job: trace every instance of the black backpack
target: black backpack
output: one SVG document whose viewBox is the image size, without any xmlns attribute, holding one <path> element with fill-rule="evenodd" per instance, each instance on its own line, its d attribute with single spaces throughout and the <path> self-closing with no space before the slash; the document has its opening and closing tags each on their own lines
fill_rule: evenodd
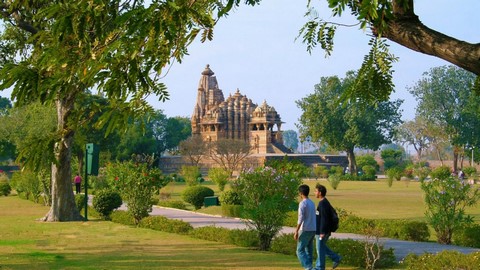
<svg viewBox="0 0 480 270">
<path fill-rule="evenodd" d="M 339 227 L 339 218 L 337 213 L 333 206 L 331 206 L 330 209 L 330 231 L 332 232 L 336 232 Z"/>
</svg>

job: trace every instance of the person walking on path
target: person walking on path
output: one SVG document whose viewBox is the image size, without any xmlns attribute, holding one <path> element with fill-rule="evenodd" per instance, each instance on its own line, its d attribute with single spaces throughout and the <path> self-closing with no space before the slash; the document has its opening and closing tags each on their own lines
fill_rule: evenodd
<svg viewBox="0 0 480 270">
<path fill-rule="evenodd" d="M 339 264 L 341 260 L 341 256 L 332 251 L 327 245 L 327 242 L 331 234 L 330 224 L 331 224 L 331 211 L 332 206 L 326 197 L 327 190 L 326 187 L 318 183 L 316 186 L 315 192 L 316 198 L 320 199 L 316 210 L 316 232 L 315 234 L 317 254 L 316 267 L 315 269 L 320 270 L 325 270 L 325 261 L 327 255 L 333 262 L 333 269 L 335 269 Z"/>
<path fill-rule="evenodd" d="M 74 182 L 76 187 L 76 194 L 79 194 L 81 190 L 81 183 L 82 179 L 79 175 L 78 172 L 74 178 Z"/>
<path fill-rule="evenodd" d="M 313 252 L 313 240 L 315 236 L 316 227 L 315 210 L 315 204 L 308 197 L 310 189 L 308 185 L 301 185 L 298 189 L 300 195 L 303 200 L 299 203 L 298 212 L 298 220 L 296 229 L 294 233 L 294 238 L 297 242 L 297 248 L 296 253 L 299 260 L 303 268 L 307 270 L 312 270 Z"/>
</svg>

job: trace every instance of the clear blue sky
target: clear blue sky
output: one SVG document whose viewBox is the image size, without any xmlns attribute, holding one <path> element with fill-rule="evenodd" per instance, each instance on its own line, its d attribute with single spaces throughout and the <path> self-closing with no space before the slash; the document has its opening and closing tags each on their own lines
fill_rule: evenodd
<svg viewBox="0 0 480 270">
<path fill-rule="evenodd" d="M 310 55 L 300 40 L 295 41 L 299 30 L 305 21 L 304 17 L 306 1 L 280 0 L 263 0 L 258 7 L 241 6 L 227 18 L 220 21 L 214 32 L 214 40 L 204 43 L 196 42 L 189 47 L 190 55 L 185 57 L 182 64 L 175 63 L 163 80 L 170 93 L 170 100 L 161 104 L 154 96 L 147 99 L 157 109 L 161 109 L 169 116 L 191 116 L 196 98 L 198 82 L 205 65 L 209 63 L 216 76 L 220 87 L 226 97 L 238 88 L 242 94 L 246 95 L 259 105 L 266 99 L 269 105 L 274 106 L 284 122 L 283 130 L 296 129 L 295 124 L 301 113 L 294 102 L 313 92 L 314 85 L 319 82 L 320 77 L 337 75 L 342 78 L 348 70 L 358 70 L 364 56 L 368 51 L 368 36 L 356 26 L 348 29 L 338 29 L 334 52 L 328 59 L 319 47 Z M 480 22 L 480 0 L 416 0 L 415 9 L 422 22 L 431 28 L 465 41 L 476 43 L 480 42 L 479 28 Z M 394 66 L 394 80 L 397 90 L 391 97 L 404 99 L 403 112 L 403 119 L 410 119 L 414 118 L 416 102 L 406 89 L 421 78 L 422 73 L 433 67 L 449 64 L 447 62 L 409 50 L 390 42 L 392 52 L 401 59 Z M 320 15 L 327 20 L 334 20 L 329 9 L 323 8 Z M 341 22 L 353 23 L 353 19 L 345 18 Z M 10 91 L 3 91 L 0 95 L 9 97 Z"/>
</svg>

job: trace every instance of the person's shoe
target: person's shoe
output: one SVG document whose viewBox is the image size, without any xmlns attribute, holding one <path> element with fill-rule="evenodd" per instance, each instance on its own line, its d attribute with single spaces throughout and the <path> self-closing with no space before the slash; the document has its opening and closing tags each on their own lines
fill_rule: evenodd
<svg viewBox="0 0 480 270">
<path fill-rule="evenodd" d="M 335 262 L 333 264 L 332 269 L 336 269 L 340 263 L 342 259 L 342 257 L 338 257 L 340 258 Z"/>
</svg>

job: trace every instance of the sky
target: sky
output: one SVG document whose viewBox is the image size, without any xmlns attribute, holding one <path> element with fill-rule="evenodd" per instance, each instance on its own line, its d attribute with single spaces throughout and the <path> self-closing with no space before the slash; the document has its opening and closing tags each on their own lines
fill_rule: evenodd
<svg viewBox="0 0 480 270">
<path fill-rule="evenodd" d="M 332 55 L 326 58 L 324 51 L 317 47 L 310 55 L 301 41 L 295 39 L 306 20 L 304 16 L 307 1 L 277 0 L 262 0 L 260 5 L 254 7 L 242 5 L 226 18 L 220 20 L 214 31 L 214 40 L 201 43 L 199 39 L 188 48 L 189 54 L 181 63 L 174 63 L 162 80 L 167 86 L 171 99 L 163 103 L 153 96 L 147 99 L 156 109 L 161 109 L 168 117 L 179 116 L 191 117 L 195 103 L 198 84 L 202 72 L 208 63 L 214 72 L 225 97 L 239 89 L 241 93 L 259 105 L 265 100 L 277 110 L 283 120 L 282 130 L 297 129 L 295 125 L 302 113 L 295 102 L 312 93 L 321 77 L 334 76 L 344 77 L 347 70 L 359 70 L 364 56 L 369 51 L 367 34 L 357 26 L 338 29 Z M 464 41 L 478 43 L 480 38 L 478 31 L 480 23 L 480 0 L 416 0 L 415 10 L 421 21 L 431 28 Z M 399 57 L 399 62 L 393 64 L 394 72 L 395 93 L 390 98 L 404 100 L 402 107 L 402 120 L 414 119 L 416 102 L 406 88 L 413 86 L 429 68 L 450 64 L 445 61 L 409 50 L 389 41 L 392 53 Z M 352 18 L 333 19 L 329 8 L 322 8 L 319 15 L 326 20 L 347 23 L 355 23 Z M 1 96 L 10 96 L 8 91 L 0 92 Z"/>
</svg>

